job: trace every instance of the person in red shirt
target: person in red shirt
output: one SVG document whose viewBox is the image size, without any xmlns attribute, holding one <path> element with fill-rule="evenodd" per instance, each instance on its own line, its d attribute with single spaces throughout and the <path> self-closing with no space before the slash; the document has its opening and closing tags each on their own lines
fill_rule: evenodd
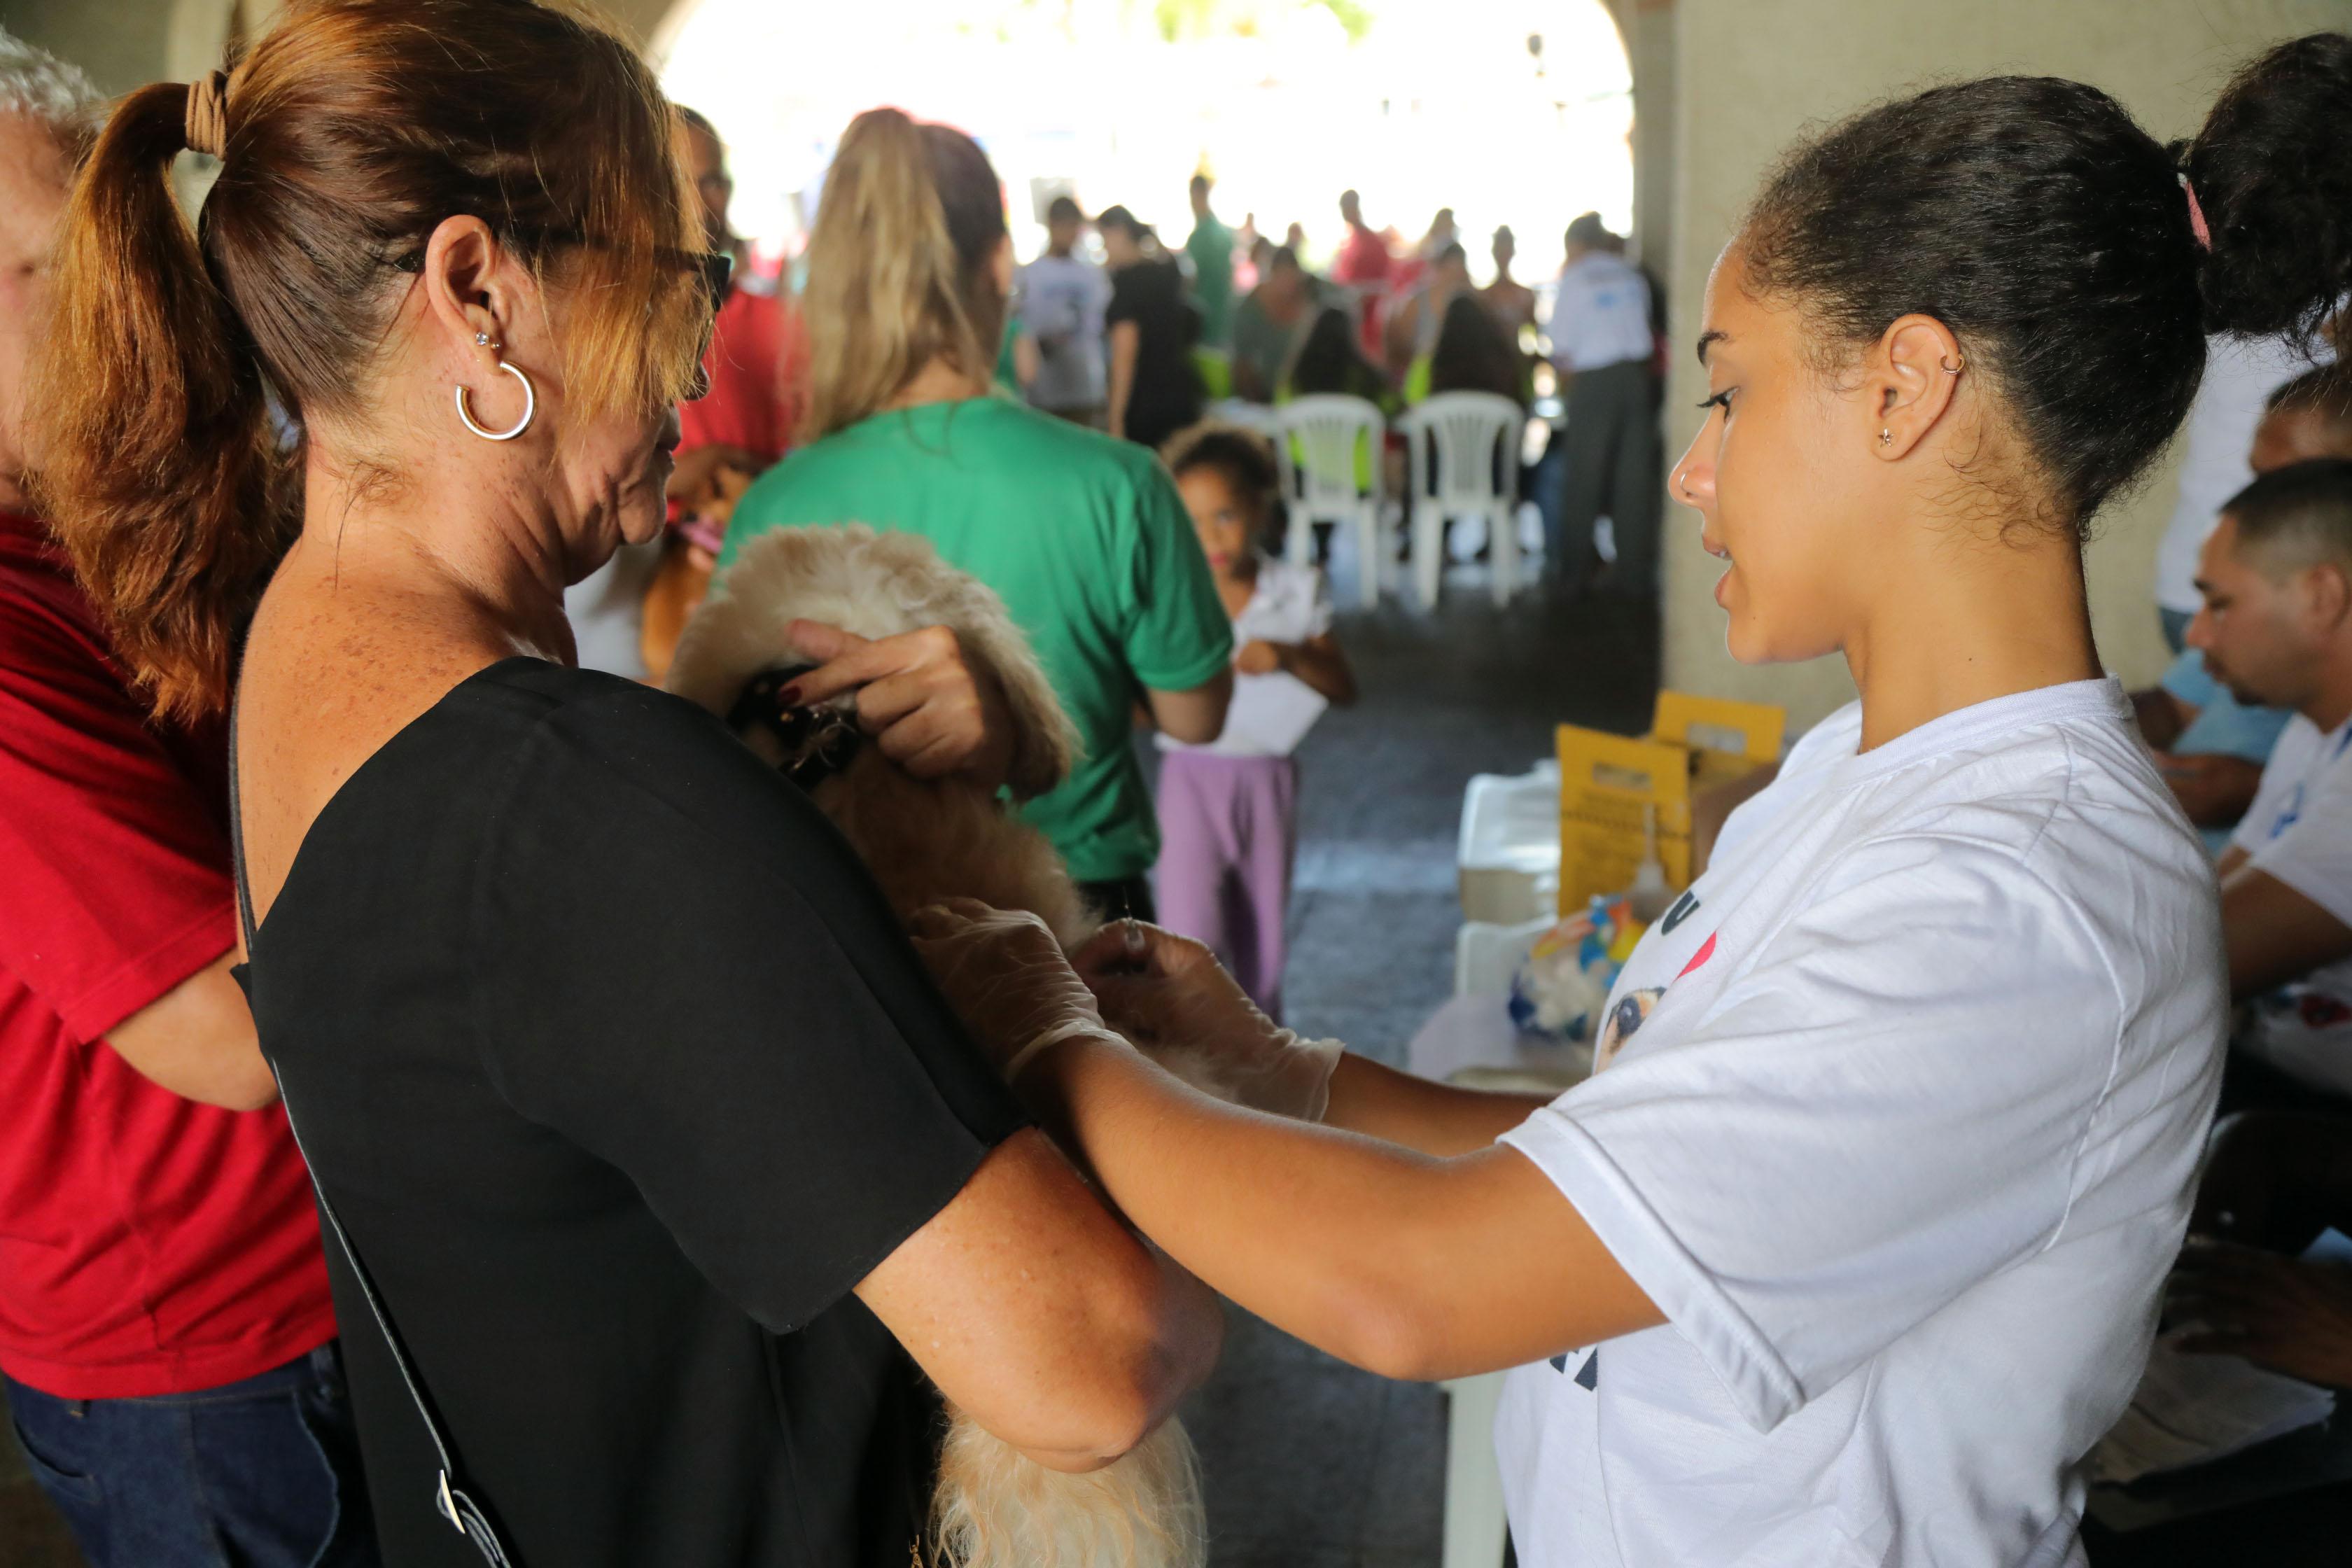
<svg viewBox="0 0 2352 1568">
<path fill-rule="evenodd" d="M 0 32 L 0 1378 L 30 1467 L 95 1568 L 176 1568 L 181 1563 L 370 1564 L 378 1561 L 342 1375 L 311 1190 L 236 982 L 223 730 L 159 723 L 136 693 L 26 496 L 24 387 L 30 324 L 40 319 L 47 253 L 96 94 L 80 73 Z"/>
<path fill-rule="evenodd" d="M 681 108 L 688 139 L 688 166 L 700 198 L 708 248 L 734 255 L 737 263 L 731 287 L 719 312 L 703 364 L 710 387 L 704 398 L 679 405 L 681 434 L 670 490 L 673 500 L 692 501 L 717 469 L 734 467 L 755 478 L 791 447 L 803 401 L 808 339 L 797 311 L 783 296 L 748 268 L 748 247 L 732 230 L 729 214 L 733 186 L 723 142 L 708 119 L 694 110 Z"/>
<path fill-rule="evenodd" d="M 635 556 L 626 549 L 565 596 L 583 666 L 658 681 L 664 676 L 677 637 L 704 594 L 736 500 L 792 446 L 804 397 L 808 358 L 806 326 L 789 299 L 748 268 L 748 247 L 732 232 L 729 212 L 733 186 L 725 145 L 709 119 L 683 106 L 688 168 L 700 200 L 708 248 L 736 257 L 735 277 L 717 317 L 703 365 L 710 387 L 703 398 L 678 405 L 681 435 L 668 487 L 672 534 Z"/>
<path fill-rule="evenodd" d="M 1359 194 L 1353 188 L 1341 193 L 1339 206 L 1349 235 L 1331 268 L 1332 279 L 1357 291 L 1359 301 L 1359 332 L 1368 356 L 1378 362 L 1382 354 L 1381 324 L 1386 299 L 1392 283 L 1396 264 L 1385 239 L 1363 222 Z"/>
</svg>

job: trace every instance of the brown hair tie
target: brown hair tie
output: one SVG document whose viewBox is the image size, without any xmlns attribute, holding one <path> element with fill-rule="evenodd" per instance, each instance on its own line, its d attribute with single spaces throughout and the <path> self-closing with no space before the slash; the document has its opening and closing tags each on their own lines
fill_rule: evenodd
<svg viewBox="0 0 2352 1568">
<path fill-rule="evenodd" d="M 226 99 L 228 79 L 225 72 L 216 70 L 188 85 L 184 123 L 184 140 L 188 150 L 220 159 L 226 142 Z"/>
</svg>

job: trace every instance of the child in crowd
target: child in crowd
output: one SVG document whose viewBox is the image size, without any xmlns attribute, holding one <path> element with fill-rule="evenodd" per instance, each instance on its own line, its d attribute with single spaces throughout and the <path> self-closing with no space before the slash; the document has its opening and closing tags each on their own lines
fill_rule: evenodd
<svg viewBox="0 0 2352 1568">
<path fill-rule="evenodd" d="M 1191 746 L 1163 736 L 1158 805 L 1164 843 L 1155 879 L 1161 923 L 1212 947 L 1256 1005 L 1279 1022 L 1286 948 L 1285 925 L 1296 843 L 1297 746 L 1327 705 L 1353 703 L 1357 689 L 1349 665 L 1331 633 L 1332 608 L 1321 573 L 1267 556 L 1263 548 L 1280 488 L 1274 453 L 1264 438 L 1241 429 L 1204 423 L 1173 437 L 1165 453 L 1234 627 L 1236 682 L 1223 732 L 1214 742 Z"/>
</svg>

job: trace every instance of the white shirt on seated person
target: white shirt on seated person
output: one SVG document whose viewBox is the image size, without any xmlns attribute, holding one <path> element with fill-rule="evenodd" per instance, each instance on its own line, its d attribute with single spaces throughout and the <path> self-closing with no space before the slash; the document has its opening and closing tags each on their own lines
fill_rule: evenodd
<svg viewBox="0 0 2352 1568">
<path fill-rule="evenodd" d="M 2231 837 L 2232 847 L 2246 851 L 2248 868 L 2265 873 L 2347 925 L 2352 925 L 2352 720 L 2325 733 L 2308 718 L 2297 712 L 2284 728 L 2264 771 L 2253 803 Z M 2341 1096 L 2352 1096 L 2352 957 L 2330 963 L 2248 1005 L 2236 1044 L 2305 1084 Z"/>
<path fill-rule="evenodd" d="M 1592 1568 L 1680 1563 L 1804 1568 L 1889 1563 L 2080 1564 L 2081 1459 L 2127 1405 L 2147 1356 L 2217 1088 L 2228 998 L 2215 889 L 2200 844 L 2141 749 L 2118 685 L 2084 680 L 1958 710 L 1860 755 L 1858 703 L 1801 740 L 1776 782 L 1730 816 L 1706 872 L 1644 936 L 1612 990 L 1594 1076 L 1503 1138 L 1549 1174 L 1668 1323 L 1512 1373 L 1496 1429 L 1521 1561 Z"/>
</svg>

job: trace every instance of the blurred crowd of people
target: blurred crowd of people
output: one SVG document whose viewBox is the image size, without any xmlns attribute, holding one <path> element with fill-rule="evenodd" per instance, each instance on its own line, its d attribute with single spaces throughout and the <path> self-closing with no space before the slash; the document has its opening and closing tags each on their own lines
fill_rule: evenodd
<svg viewBox="0 0 2352 1568">
<path fill-rule="evenodd" d="M 1596 576 L 1632 596 L 1654 591 L 1662 447 L 1656 414 L 1663 373 L 1664 302 L 1654 278 L 1626 259 L 1625 241 L 1588 212 L 1568 228 L 1562 270 L 1543 292 L 1516 277 L 1517 237 L 1505 226 L 1491 236 L 1492 280 L 1475 286 L 1453 209 L 1442 208 L 1415 243 L 1370 226 L 1354 189 L 1338 200 L 1346 237 L 1320 272 L 1309 265 L 1298 223 L 1277 243 L 1248 215 L 1234 228 L 1216 216 L 1210 176 L 1192 178 L 1192 227 L 1181 250 L 1168 247 L 1125 206 L 1109 206 L 1090 222 L 1074 196 L 1056 195 L 1046 210 L 1047 250 L 1022 268 L 1007 353 L 1008 383 L 1039 408 L 1153 446 L 1223 398 L 1279 407 L 1302 395 L 1338 395 L 1364 400 L 1390 418 L 1445 392 L 1487 393 L 1546 413 L 1545 447 L 1523 488 L 1542 510 L 1552 570 L 1574 582 Z M 1375 478 L 1391 500 L 1403 500 L 1402 449 L 1393 449 Z M 1099 235 L 1099 261 L 1086 242 L 1089 226 Z"/>
</svg>

